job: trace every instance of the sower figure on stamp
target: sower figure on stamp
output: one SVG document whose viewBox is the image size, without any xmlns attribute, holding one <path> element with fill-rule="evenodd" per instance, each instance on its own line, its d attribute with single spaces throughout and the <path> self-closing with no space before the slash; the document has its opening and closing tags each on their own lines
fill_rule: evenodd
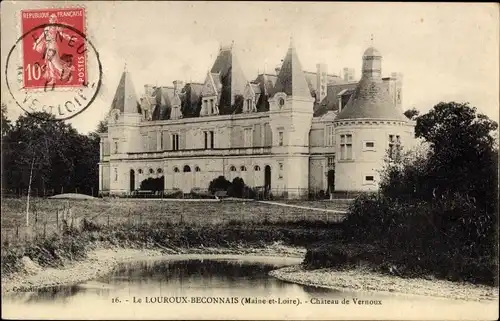
<svg viewBox="0 0 500 321">
<path fill-rule="evenodd" d="M 72 59 L 72 55 L 64 54 L 60 56 L 59 48 L 57 42 L 57 38 L 63 38 L 69 41 L 74 41 L 77 39 L 63 32 L 61 27 L 51 25 L 44 28 L 43 32 L 33 44 L 33 49 L 40 53 L 44 52 L 43 56 L 45 61 L 44 71 L 44 77 L 46 80 L 46 84 L 55 84 L 57 78 L 58 79 L 68 82 L 70 82 L 72 78 L 72 73 L 75 69 Z M 57 18 L 55 14 L 51 14 L 49 18 L 49 23 L 53 24 L 57 23 Z M 45 49 L 43 48 L 45 44 Z"/>
</svg>

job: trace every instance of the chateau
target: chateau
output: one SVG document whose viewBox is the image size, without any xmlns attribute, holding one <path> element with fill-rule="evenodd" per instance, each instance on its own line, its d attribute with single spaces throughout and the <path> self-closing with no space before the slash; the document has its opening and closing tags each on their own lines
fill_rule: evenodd
<svg viewBox="0 0 500 321">
<path fill-rule="evenodd" d="M 231 181 L 240 176 L 248 186 L 263 188 L 274 193 L 286 192 L 287 197 L 302 197 L 310 191 L 372 191 L 378 188 L 379 174 L 385 156 L 400 147 L 410 147 L 414 140 L 414 123 L 404 116 L 401 104 L 402 94 L 402 75 L 393 72 L 390 77 L 382 77 L 382 55 L 373 47 L 367 48 L 362 57 L 362 73 L 360 81 L 355 81 L 353 69 L 344 68 L 343 77 L 328 73 L 326 64 L 318 64 L 315 72 L 303 71 L 292 40 L 282 63 L 272 74 L 262 73 L 254 79 L 246 79 L 231 46 L 221 48 L 203 83 L 184 83 L 179 80 L 173 82 L 173 86 L 146 86 L 141 98 L 136 95 L 129 72 L 123 71 L 108 117 L 108 132 L 101 134 L 100 170 L 100 193 L 121 195 L 138 189 L 144 179 L 164 177 L 164 191 L 181 190 L 186 194 L 195 189 L 206 190 L 211 180 L 222 175 Z"/>
</svg>

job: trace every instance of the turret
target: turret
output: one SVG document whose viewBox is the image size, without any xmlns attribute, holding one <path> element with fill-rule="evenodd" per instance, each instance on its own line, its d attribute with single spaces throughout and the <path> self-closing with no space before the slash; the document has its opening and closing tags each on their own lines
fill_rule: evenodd
<svg viewBox="0 0 500 321">
<path fill-rule="evenodd" d="M 272 153 L 276 155 L 283 155 L 283 160 L 279 162 L 276 170 L 278 171 L 277 180 L 273 180 L 275 188 L 299 189 L 308 186 L 309 164 L 308 157 L 303 157 L 309 153 L 309 133 L 312 121 L 314 99 L 311 94 L 292 40 L 289 47 L 277 78 L 273 96 L 269 99 L 270 109 L 270 124 L 273 135 L 273 142 Z M 283 176 L 285 173 L 294 173 L 293 175 Z"/>
</svg>

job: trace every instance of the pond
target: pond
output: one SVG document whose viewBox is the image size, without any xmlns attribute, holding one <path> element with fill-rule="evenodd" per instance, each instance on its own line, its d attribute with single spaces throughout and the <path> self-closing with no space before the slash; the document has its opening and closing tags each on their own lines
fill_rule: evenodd
<svg viewBox="0 0 500 321">
<path fill-rule="evenodd" d="M 441 314 L 449 319 L 480 319 L 480 313 L 491 310 L 490 304 L 421 297 L 414 297 L 386 294 L 355 293 L 304 286 L 281 281 L 268 275 L 268 272 L 279 267 L 300 263 L 301 259 L 249 256 L 218 256 L 179 257 L 175 259 L 153 259 L 119 265 L 114 271 L 105 277 L 75 285 L 42 289 L 35 292 L 10 294 L 2 299 L 2 318 L 57 319 L 272 319 L 389 319 L 438 319 Z"/>
</svg>

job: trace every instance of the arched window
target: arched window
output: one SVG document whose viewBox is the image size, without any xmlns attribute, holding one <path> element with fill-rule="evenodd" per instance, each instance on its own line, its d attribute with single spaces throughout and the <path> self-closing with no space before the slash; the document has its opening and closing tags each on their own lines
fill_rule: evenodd
<svg viewBox="0 0 500 321">
<path fill-rule="evenodd" d="M 179 171 L 179 168 L 178 167 L 174 167 L 174 170 L 172 170 L 176 173 L 180 172 Z"/>
<path fill-rule="evenodd" d="M 201 170 L 199 166 L 196 166 L 195 168 L 195 172 L 200 172 Z"/>
<path fill-rule="evenodd" d="M 191 172 L 191 169 L 189 165 L 185 165 L 183 169 L 183 172 Z"/>
<path fill-rule="evenodd" d="M 154 171 L 151 167 L 149 170 L 150 175 L 151 174 L 155 173 L 154 172 Z"/>
<path fill-rule="evenodd" d="M 230 171 L 236 171 L 236 167 L 232 165 L 230 168 Z"/>
<path fill-rule="evenodd" d="M 142 169 L 138 169 L 138 173 L 141 174 L 143 173 L 143 170 Z"/>
<path fill-rule="evenodd" d="M 158 168 L 157 171 L 158 174 L 161 174 L 163 172 L 162 168 Z"/>
<path fill-rule="evenodd" d="M 247 170 L 245 166 L 241 166 L 240 169 L 242 171 L 246 171 Z"/>
<path fill-rule="evenodd" d="M 261 170 L 259 165 L 255 165 L 254 167 L 254 171 L 260 171 Z"/>
</svg>

